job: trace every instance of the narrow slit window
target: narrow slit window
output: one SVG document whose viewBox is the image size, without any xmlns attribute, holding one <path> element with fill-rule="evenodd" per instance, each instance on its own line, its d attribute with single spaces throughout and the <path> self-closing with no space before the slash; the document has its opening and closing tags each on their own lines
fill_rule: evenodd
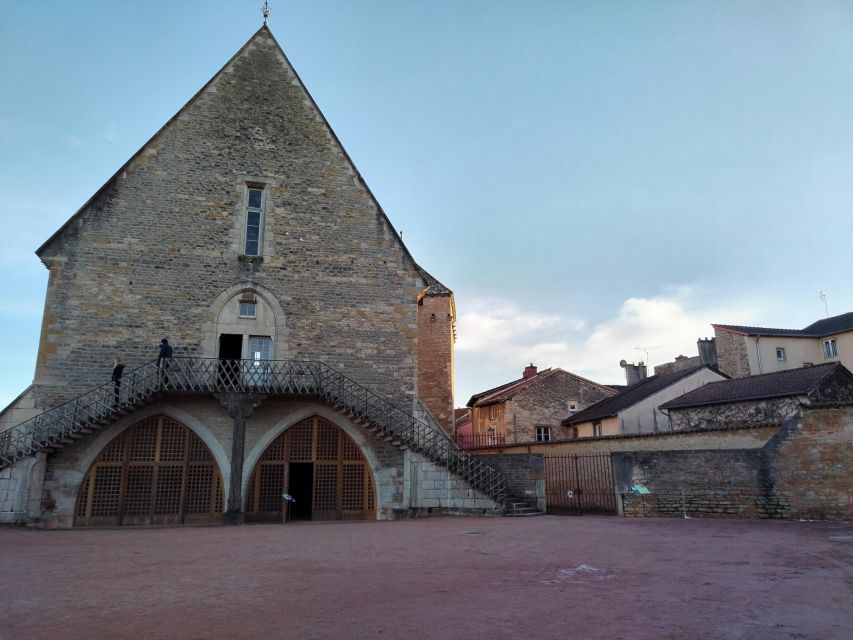
<svg viewBox="0 0 853 640">
<path fill-rule="evenodd" d="M 262 212 L 263 190 L 256 188 L 248 188 L 248 194 L 245 235 L 245 242 L 244 253 L 248 256 L 257 256 L 261 255 L 260 251 L 261 245 L 262 217 Z"/>
</svg>

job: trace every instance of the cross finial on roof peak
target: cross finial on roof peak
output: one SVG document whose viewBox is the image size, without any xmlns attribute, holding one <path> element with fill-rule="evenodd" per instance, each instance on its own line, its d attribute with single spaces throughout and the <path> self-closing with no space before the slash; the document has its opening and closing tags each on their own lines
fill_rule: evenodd
<svg viewBox="0 0 853 640">
<path fill-rule="evenodd" d="M 268 0 L 265 0 L 264 4 L 262 8 L 262 12 L 263 20 L 264 24 L 266 24 L 271 12 L 269 5 Z"/>
</svg>

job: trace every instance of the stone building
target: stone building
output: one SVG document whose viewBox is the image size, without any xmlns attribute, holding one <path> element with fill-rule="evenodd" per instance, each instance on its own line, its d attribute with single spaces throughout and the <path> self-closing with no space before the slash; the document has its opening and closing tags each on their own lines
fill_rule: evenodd
<svg viewBox="0 0 853 640">
<path fill-rule="evenodd" d="M 780 424 L 787 420 L 801 415 L 803 406 L 819 403 L 853 403 L 853 374 L 838 362 L 822 365 L 715 382 L 705 385 L 661 405 L 660 409 L 669 415 L 673 431 L 722 428 L 737 426 Z"/>
<path fill-rule="evenodd" d="M 452 293 L 416 263 L 265 24 L 223 68 L 36 251 L 50 272 L 34 382 L 0 417 L 0 517 L 54 526 L 283 519 L 288 509 L 280 495 L 291 493 L 290 515 L 313 518 L 380 518 L 420 509 L 497 509 L 502 497 L 501 474 L 453 448 L 453 348 L 455 313 Z M 164 336 L 174 345 L 174 360 L 163 370 L 151 363 Z M 108 383 L 115 358 L 127 365 L 119 388 Z"/>
<path fill-rule="evenodd" d="M 853 311 L 819 320 L 802 329 L 787 329 L 721 324 L 714 324 L 720 370 L 734 378 L 799 368 L 805 366 L 831 362 L 839 362 L 849 369 L 853 369 Z"/>
<path fill-rule="evenodd" d="M 561 425 L 561 421 L 569 415 L 616 393 L 613 389 L 559 368 L 540 371 L 532 364 L 524 369 L 522 378 L 472 396 L 467 405 L 471 409 L 472 431 L 471 446 L 488 446 L 529 442 L 544 442 L 563 439 L 569 436 L 569 432 Z"/>
</svg>

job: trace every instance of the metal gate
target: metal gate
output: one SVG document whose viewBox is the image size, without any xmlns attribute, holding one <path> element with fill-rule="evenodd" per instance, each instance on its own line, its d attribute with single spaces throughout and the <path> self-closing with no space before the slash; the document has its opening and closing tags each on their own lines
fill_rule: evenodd
<svg viewBox="0 0 853 640">
<path fill-rule="evenodd" d="M 617 515 L 617 507 L 610 453 L 600 454 L 575 455 L 565 454 L 545 455 L 546 512 L 550 514 L 579 515 L 590 513 Z"/>
<path fill-rule="evenodd" d="M 319 416 L 313 416 L 293 425 L 271 443 L 254 468 L 248 487 L 245 511 L 246 522 L 282 522 L 285 518 L 285 503 L 281 500 L 284 492 L 301 495 L 295 508 L 311 507 L 307 509 L 312 520 L 373 519 L 376 511 L 374 486 L 369 466 L 355 442 L 335 424 Z M 296 478 L 292 465 L 301 465 L 308 468 L 308 474 Z M 308 486 L 296 486 L 306 482 Z"/>
</svg>

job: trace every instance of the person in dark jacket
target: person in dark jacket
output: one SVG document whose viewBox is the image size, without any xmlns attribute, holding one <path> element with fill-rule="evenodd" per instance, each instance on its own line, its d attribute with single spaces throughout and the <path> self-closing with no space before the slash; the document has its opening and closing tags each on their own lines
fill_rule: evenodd
<svg viewBox="0 0 853 640">
<path fill-rule="evenodd" d="M 170 383 L 166 372 L 170 365 L 170 361 L 173 355 L 173 350 L 166 338 L 161 340 L 157 362 L 157 366 L 160 371 L 163 385 L 166 386 Z"/>
<path fill-rule="evenodd" d="M 114 370 L 113 368 L 111 379 L 114 384 L 114 406 L 118 406 L 120 398 L 121 381 L 125 364 L 120 361 L 117 357 L 114 361 Z"/>
</svg>

